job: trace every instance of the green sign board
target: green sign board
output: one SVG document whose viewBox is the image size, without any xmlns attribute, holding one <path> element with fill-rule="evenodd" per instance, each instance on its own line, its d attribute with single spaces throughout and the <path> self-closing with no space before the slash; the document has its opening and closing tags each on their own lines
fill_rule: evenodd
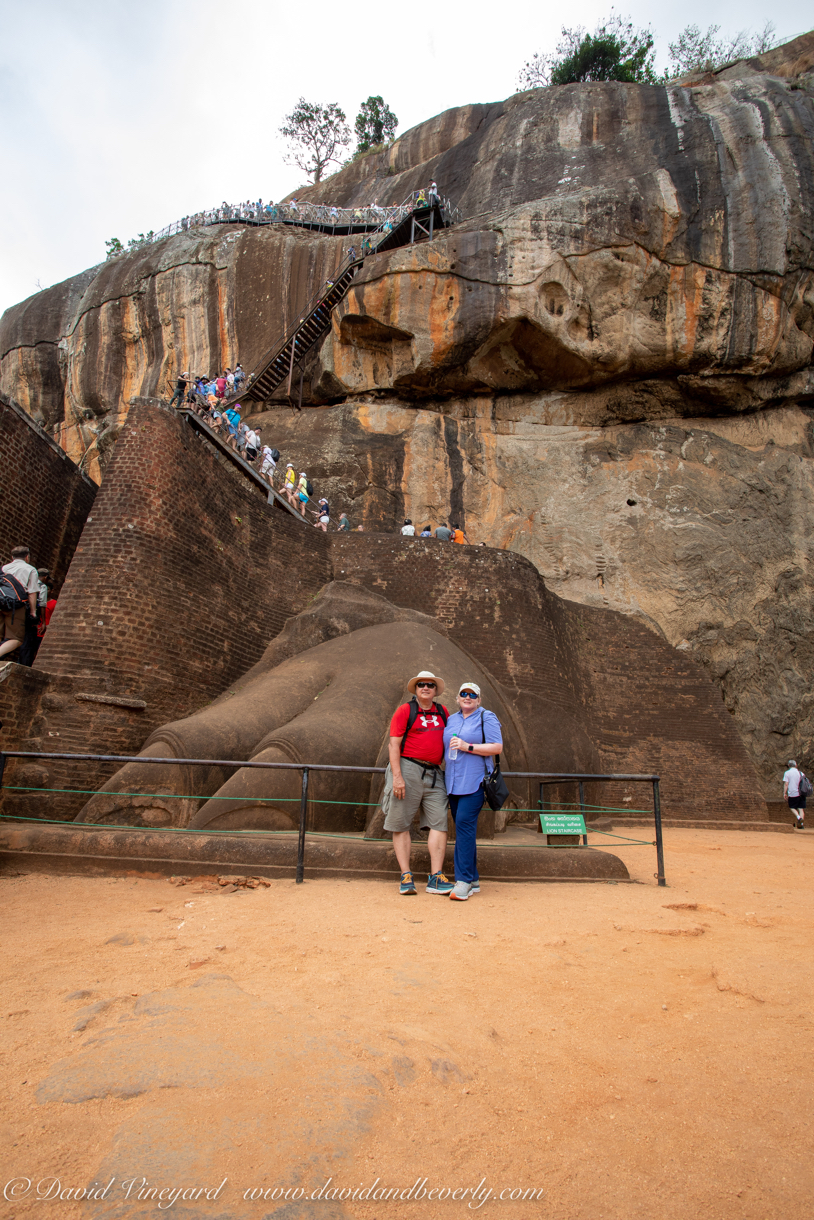
<svg viewBox="0 0 814 1220">
<path fill-rule="evenodd" d="M 586 829 L 583 815 L 565 814 L 548 814 L 540 813 L 540 818 L 543 832 L 550 835 L 586 835 Z"/>
</svg>

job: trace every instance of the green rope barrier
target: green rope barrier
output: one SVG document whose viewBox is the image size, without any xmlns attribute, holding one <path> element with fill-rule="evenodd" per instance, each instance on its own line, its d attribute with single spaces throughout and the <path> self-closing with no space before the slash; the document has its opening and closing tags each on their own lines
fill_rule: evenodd
<svg viewBox="0 0 814 1220">
<path fill-rule="evenodd" d="M 169 833 L 219 835 L 295 835 L 297 830 L 264 830 L 242 829 L 226 830 L 183 827 L 149 827 L 107 823 L 79 823 L 62 819 L 31 818 L 10 814 L 0 813 L 0 819 L 63 826 L 87 825 L 107 829 L 159 831 Z M 7 791 L 119 797 L 145 797 L 155 799 L 182 799 L 206 801 L 211 797 L 174 794 L 131 792 L 101 792 L 94 790 L 43 788 L 14 785 L 0 785 Z M 557 809 L 545 810 L 552 815 L 569 808 L 585 812 L 589 810 L 593 812 L 649 815 L 653 811 L 573 803 L 569 805 L 562 802 Z M 308 830 L 308 834 L 318 837 L 375 842 L 390 842 L 390 839 L 381 839 L 347 833 L 318 832 Z M 635 839 L 587 826 L 586 833 L 602 835 L 626 844 L 656 846 L 655 842 Z M 378 808 L 381 802 L 363 802 L 308 798 L 308 804 L 347 805 Z M 263 808 L 282 803 L 299 803 L 300 797 L 287 798 L 275 797 L 271 798 L 255 798 L 255 803 Z M 531 813 L 539 817 L 539 807 L 513 809 L 513 813 Z M 217 797 L 218 800 L 246 802 L 247 797 Z"/>
<path fill-rule="evenodd" d="M 213 798 L 208 796 L 180 794 L 132 792 L 118 792 L 98 790 L 63 789 L 15 785 L 2 785 L 3 790 L 27 792 L 119 797 L 146 797 L 154 799 L 180 799 L 205 801 Z M 544 812 L 537 807 L 521 807 L 511 809 L 515 813 L 531 813 L 538 815 L 542 812 L 553 815 L 567 810 L 571 810 L 609 814 L 642 814 L 646 816 L 652 814 L 652 810 L 622 808 L 594 805 L 563 804 L 555 808 L 547 808 Z M 376 808 L 382 802 L 369 802 L 308 797 L 308 804 L 349 805 Z M 300 797 L 284 798 L 278 797 L 255 798 L 258 804 L 300 803 Z M 215 799 L 226 801 L 244 801 L 251 799 L 244 796 L 228 797 L 219 796 Z"/>
<path fill-rule="evenodd" d="M 15 822 L 23 821 L 33 823 L 76 827 L 80 826 L 106 830 L 113 829 L 167 833 L 219 835 L 239 835 L 243 836 L 262 835 L 285 835 L 296 836 L 299 830 L 266 830 L 240 829 L 226 830 L 184 827 L 166 827 L 136 826 L 125 824 L 99 823 L 81 823 L 60 819 L 30 818 L 18 815 L 0 813 L 0 820 Z M 342 839 L 355 839 L 372 842 L 390 842 L 390 839 L 381 839 L 347 833 L 320 832 L 308 830 L 307 834 L 312 836 Z"/>
<path fill-rule="evenodd" d="M 627 843 L 650 846 L 656 846 L 655 841 L 649 841 L 634 839 L 624 836 L 622 836 L 599 830 L 594 830 L 588 827 L 588 833 L 593 834 L 601 834 L 621 841 Z"/>
<path fill-rule="evenodd" d="M 152 833 L 182 834 L 220 836 L 264 836 L 281 835 L 295 837 L 299 834 L 296 829 L 279 831 L 269 830 L 224 830 L 201 828 L 177 827 L 153 827 L 103 823 L 79 823 L 62 819 L 29 818 L 21 816 L 0 813 L 0 819 L 15 823 L 20 821 L 40 824 L 76 827 L 81 826 L 95 829 L 106 830 L 112 829 L 143 832 L 147 829 Z M 307 835 L 313 837 L 370 842 L 393 842 L 388 838 L 376 838 L 349 833 L 322 832 L 307 830 Z M 502 847 L 504 844 L 479 841 L 479 849 L 488 850 L 492 847 Z M 523 844 L 522 846 L 548 850 L 547 844 Z M 631 840 L 649 846 L 645 841 Z M 200 861 L 202 865 L 208 862 Z"/>
</svg>

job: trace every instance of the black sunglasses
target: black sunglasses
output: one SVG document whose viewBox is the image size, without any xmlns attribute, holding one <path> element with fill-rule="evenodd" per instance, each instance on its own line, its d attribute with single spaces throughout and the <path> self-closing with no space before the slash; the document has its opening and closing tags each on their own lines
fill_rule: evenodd
<svg viewBox="0 0 814 1220">
<path fill-rule="evenodd" d="M 423 682 L 417 682 L 416 686 L 420 688 L 425 688 L 436 689 L 436 682 Z"/>
<path fill-rule="evenodd" d="M 472 691 L 464 690 L 459 693 L 459 697 L 462 698 L 475 699 L 479 697 L 476 693 Z"/>
</svg>

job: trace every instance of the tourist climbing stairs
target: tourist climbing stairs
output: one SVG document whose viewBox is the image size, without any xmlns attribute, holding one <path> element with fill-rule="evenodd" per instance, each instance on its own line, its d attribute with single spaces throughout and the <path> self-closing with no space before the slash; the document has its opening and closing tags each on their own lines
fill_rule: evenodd
<svg viewBox="0 0 814 1220">
<path fill-rule="evenodd" d="M 284 382 L 288 380 L 288 395 L 291 399 L 294 370 L 330 329 L 332 308 L 345 296 L 365 258 L 371 254 L 394 249 L 423 240 L 431 240 L 437 228 L 447 228 L 458 220 L 457 210 L 435 195 L 430 203 L 423 192 L 415 192 L 377 229 L 363 238 L 358 249 L 352 246 L 334 279 L 327 281 L 262 361 L 249 380 L 249 384 L 237 396 L 244 402 L 266 403 Z"/>
<path fill-rule="evenodd" d="M 187 407 L 182 407 L 178 413 L 186 422 L 195 438 L 202 443 L 223 469 L 240 481 L 249 481 L 255 490 L 264 496 L 268 504 L 287 513 L 305 526 L 305 518 L 292 507 L 287 498 L 274 488 L 245 457 L 240 454 L 229 445 L 228 439 L 215 430 L 205 418 Z"/>
</svg>

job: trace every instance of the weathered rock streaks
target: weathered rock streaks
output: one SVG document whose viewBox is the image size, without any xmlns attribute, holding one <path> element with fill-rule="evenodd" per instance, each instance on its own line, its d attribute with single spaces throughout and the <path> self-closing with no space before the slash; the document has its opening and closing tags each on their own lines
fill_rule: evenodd
<svg viewBox="0 0 814 1220">
<path fill-rule="evenodd" d="M 432 242 L 371 257 L 331 319 L 333 328 L 305 372 L 306 411 L 299 416 L 273 406 L 266 417 L 275 440 L 354 521 L 394 529 L 405 513 L 417 522 L 459 517 L 472 536 L 530 557 L 561 596 L 643 617 L 677 647 L 695 650 L 719 685 L 769 790 L 785 757 L 812 755 L 811 543 L 814 521 L 812 405 L 814 390 L 814 34 L 762 57 L 668 87 L 596 84 L 532 91 L 495 104 L 466 106 L 428 120 L 381 153 L 366 156 L 299 197 L 344 205 L 397 202 L 434 177 L 467 219 Z M 167 397 L 179 371 L 206 372 L 238 360 L 251 369 L 338 264 L 347 243 L 303 232 L 224 225 L 188 233 L 93 269 L 8 310 L 0 324 L 0 388 L 36 416 L 97 479 L 132 399 Z"/>
<path fill-rule="evenodd" d="M 57 437 L 72 457 L 99 480 L 108 453 L 133 398 L 168 398 L 180 371 L 211 372 L 240 359 L 247 369 L 260 360 L 280 325 L 283 329 L 343 258 L 339 239 L 315 241 L 300 231 L 222 225 L 181 235 L 98 267 L 6 311 L 0 327 L 1 382 L 17 400 Z"/>
</svg>

